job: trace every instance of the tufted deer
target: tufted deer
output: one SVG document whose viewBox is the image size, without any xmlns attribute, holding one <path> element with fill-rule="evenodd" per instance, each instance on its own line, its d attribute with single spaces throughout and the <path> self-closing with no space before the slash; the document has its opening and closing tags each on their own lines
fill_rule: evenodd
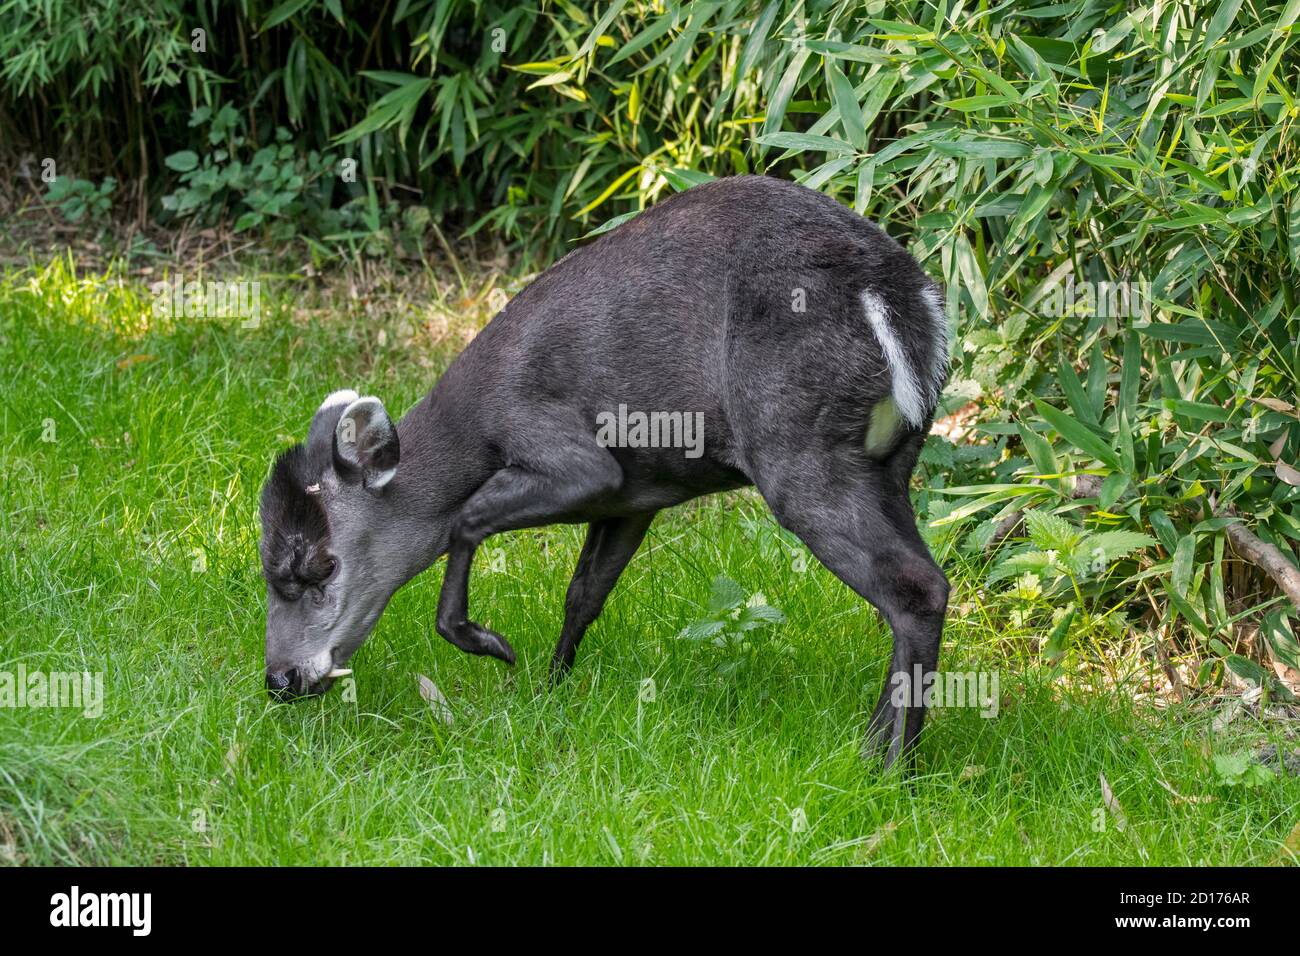
<svg viewBox="0 0 1300 956">
<path fill-rule="evenodd" d="M 328 396 L 313 417 L 307 440 L 278 456 L 262 495 L 262 562 L 268 589 L 265 679 L 276 697 L 323 693 L 367 636 L 394 592 L 445 553 L 448 557 L 437 610 L 437 632 L 461 650 L 515 662 L 508 640 L 469 618 L 468 581 L 475 550 L 490 534 L 563 522 L 589 524 L 550 669 L 557 679 L 572 666 L 578 645 L 660 510 L 708 493 L 754 484 L 782 525 L 798 536 L 830 571 L 881 612 L 893 631 L 892 676 L 936 669 L 949 586 L 918 532 L 908 495 L 908 483 L 946 378 L 949 339 L 941 294 L 908 253 L 873 224 L 818 192 L 771 178 L 748 176 L 710 182 L 668 199 L 560 260 L 508 304 L 459 355 L 425 398 L 394 424 L 379 399 L 341 390 Z M 924 707 L 896 707 L 887 684 L 868 725 L 867 746 L 891 764 L 911 750 L 924 720 Z M 668 411 L 658 423 L 698 422 L 703 434 L 693 450 L 648 439 L 627 412 Z"/>
</svg>

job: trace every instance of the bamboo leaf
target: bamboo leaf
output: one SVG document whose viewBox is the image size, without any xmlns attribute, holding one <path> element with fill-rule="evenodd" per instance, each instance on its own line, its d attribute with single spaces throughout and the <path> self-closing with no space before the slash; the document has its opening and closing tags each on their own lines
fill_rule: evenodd
<svg viewBox="0 0 1300 956">
<path fill-rule="evenodd" d="M 1119 459 L 1112 448 L 1084 425 L 1057 409 L 1036 398 L 1034 404 L 1040 415 L 1065 439 L 1078 448 L 1116 471 L 1120 470 Z"/>
</svg>

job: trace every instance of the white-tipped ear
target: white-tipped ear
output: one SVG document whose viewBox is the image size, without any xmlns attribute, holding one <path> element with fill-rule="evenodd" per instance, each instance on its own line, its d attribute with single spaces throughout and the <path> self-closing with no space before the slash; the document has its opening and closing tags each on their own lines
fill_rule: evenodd
<svg viewBox="0 0 1300 956">
<path fill-rule="evenodd" d="M 323 401 L 318 411 L 323 411 L 337 405 L 341 405 L 345 407 L 358 399 L 359 395 L 356 391 L 349 389 L 342 389 L 330 393 Z"/>
<path fill-rule="evenodd" d="M 400 457 L 400 446 L 396 429 L 380 400 L 372 395 L 351 400 L 341 413 L 334 431 L 333 453 L 335 469 L 345 481 L 358 481 L 369 490 L 382 489 L 394 477 Z"/>
<path fill-rule="evenodd" d="M 336 391 L 327 396 L 314 414 L 310 425 L 307 444 L 310 449 L 323 451 L 328 454 L 333 442 L 334 431 L 340 416 L 344 409 L 358 398 L 358 394 L 352 389 Z"/>
</svg>

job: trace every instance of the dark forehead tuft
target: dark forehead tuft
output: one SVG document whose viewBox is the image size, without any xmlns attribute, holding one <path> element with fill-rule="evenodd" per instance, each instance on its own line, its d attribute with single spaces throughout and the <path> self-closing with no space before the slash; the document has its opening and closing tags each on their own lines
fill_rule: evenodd
<svg viewBox="0 0 1300 956">
<path fill-rule="evenodd" d="M 309 487 L 319 485 L 324 471 L 323 467 L 314 467 L 303 445 L 297 444 L 278 455 L 262 493 L 261 506 L 263 522 L 272 519 L 289 529 L 302 532 L 311 531 L 326 532 L 325 513 L 317 495 L 307 492 Z"/>
<path fill-rule="evenodd" d="M 261 495 L 262 544 L 261 551 L 264 571 L 270 583 L 280 585 L 286 577 L 312 577 L 312 553 L 324 550 L 328 537 L 328 522 L 319 495 L 308 492 L 308 486 L 319 485 L 325 468 L 324 463 L 313 461 L 306 448 L 300 444 L 287 449 L 277 457 Z"/>
</svg>

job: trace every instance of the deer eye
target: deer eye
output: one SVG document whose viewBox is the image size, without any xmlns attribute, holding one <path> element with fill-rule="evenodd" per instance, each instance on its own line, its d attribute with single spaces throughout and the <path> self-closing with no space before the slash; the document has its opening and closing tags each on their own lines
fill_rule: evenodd
<svg viewBox="0 0 1300 956">
<path fill-rule="evenodd" d="M 335 577 L 339 564 L 337 559 L 331 558 L 328 563 L 325 576 L 315 586 L 311 588 L 313 603 L 318 606 L 325 604 L 325 586 Z"/>
</svg>

